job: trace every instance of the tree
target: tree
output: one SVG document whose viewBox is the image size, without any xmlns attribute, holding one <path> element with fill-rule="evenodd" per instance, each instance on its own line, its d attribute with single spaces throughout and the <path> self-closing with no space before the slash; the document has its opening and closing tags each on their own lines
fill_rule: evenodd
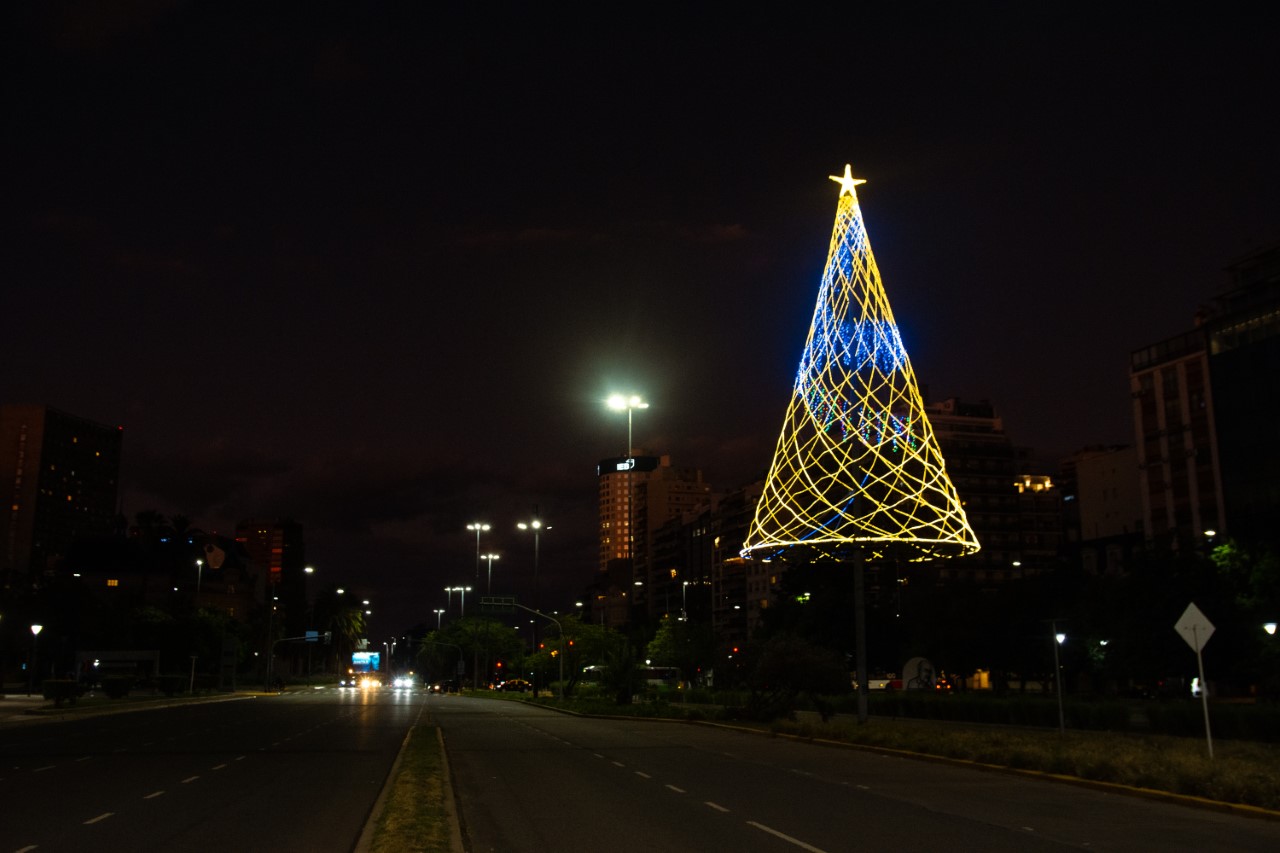
<svg viewBox="0 0 1280 853">
<path fill-rule="evenodd" d="M 646 650 L 647 657 L 654 665 L 673 666 L 679 669 L 682 680 L 692 681 L 713 665 L 715 644 L 714 635 L 709 625 L 693 623 L 688 621 L 668 618 L 662 622 Z"/>
<path fill-rule="evenodd" d="M 346 603 L 335 585 L 331 585 L 317 594 L 314 610 L 318 630 L 332 632 L 332 645 L 335 662 L 335 671 L 340 673 L 344 670 L 341 661 L 350 661 L 350 656 L 364 635 L 366 628 L 363 608 Z"/>
<path fill-rule="evenodd" d="M 815 704 L 825 722 L 833 712 L 826 697 L 849 693 L 852 688 L 847 669 L 840 656 L 801 637 L 782 633 L 749 649 L 749 671 L 748 684 L 750 691 L 748 708 L 753 717 L 764 720 L 794 714 L 797 698 L 806 693 Z"/>
</svg>

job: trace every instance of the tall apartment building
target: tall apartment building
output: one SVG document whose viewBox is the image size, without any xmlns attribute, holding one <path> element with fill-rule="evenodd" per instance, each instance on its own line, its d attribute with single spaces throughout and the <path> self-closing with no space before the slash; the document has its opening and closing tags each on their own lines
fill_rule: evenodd
<svg viewBox="0 0 1280 853">
<path fill-rule="evenodd" d="M 1065 553 L 1070 561 L 1090 574 L 1111 574 L 1125 571 L 1133 556 L 1144 544 L 1144 526 L 1136 447 L 1128 445 L 1084 447 L 1063 461 L 1060 481 L 1064 497 Z"/>
<path fill-rule="evenodd" d="M 598 464 L 600 520 L 600 575 L 594 593 L 593 617 L 614 625 L 647 615 L 662 604 L 654 595 L 652 585 L 654 538 L 663 525 L 709 503 L 713 496 L 699 469 L 673 467 L 669 456 L 640 456 L 604 459 Z"/>
<path fill-rule="evenodd" d="M 1210 538 L 1207 531 L 1276 544 L 1275 520 L 1280 513 L 1280 447 L 1271 437 L 1280 421 L 1280 243 L 1229 264 L 1227 285 L 1197 312 L 1195 329 L 1131 352 L 1130 377 L 1147 539 L 1158 546 L 1180 548 L 1197 547 Z"/>
<path fill-rule="evenodd" d="M 1232 263 L 1228 268 L 1227 288 L 1214 299 L 1205 325 L 1213 405 L 1213 422 L 1221 471 L 1223 506 L 1227 532 L 1234 537 L 1279 544 L 1276 522 L 1280 515 L 1280 446 L 1273 437 L 1280 423 L 1280 244 Z"/>
<path fill-rule="evenodd" d="M 658 457 L 640 455 L 627 457 L 615 457 L 603 460 L 597 465 L 599 510 L 600 514 L 599 540 L 600 545 L 598 569 L 602 572 L 608 571 L 612 562 L 631 559 L 634 555 L 635 486 L 659 466 L 661 461 Z"/>
<path fill-rule="evenodd" d="M 988 400 L 973 402 L 952 398 L 925 405 L 925 410 L 968 520 L 983 548 L 976 554 L 933 564 L 939 580 L 962 579 L 984 582 L 1007 581 L 1042 572 L 1057 561 L 1063 536 L 1062 496 L 1051 475 L 1031 468 L 1026 451 L 1017 449 L 1005 432 L 1002 419 Z M 874 571 L 868 574 L 868 589 L 874 593 L 879 580 Z"/>
<path fill-rule="evenodd" d="M 1130 379 L 1144 529 L 1149 542 L 1159 547 L 1178 548 L 1194 547 L 1204 541 L 1206 530 L 1223 531 L 1225 527 L 1217 443 L 1205 334 L 1200 328 L 1131 352 Z"/>
<path fill-rule="evenodd" d="M 109 535 L 115 527 L 123 428 L 102 425 L 43 405 L 0 405 L 0 483 L 4 484 L 8 499 L 0 516 L 0 580 L 6 584 L 18 577 L 52 571 L 78 538 Z"/>
<path fill-rule="evenodd" d="M 283 613 L 283 624 L 289 631 L 299 633 L 306 630 L 307 600 L 305 564 L 305 549 L 302 525 L 290 519 L 248 519 L 236 524 L 234 539 L 248 555 L 255 569 L 265 580 L 265 596 L 270 600 L 278 599 L 278 613 Z"/>
</svg>

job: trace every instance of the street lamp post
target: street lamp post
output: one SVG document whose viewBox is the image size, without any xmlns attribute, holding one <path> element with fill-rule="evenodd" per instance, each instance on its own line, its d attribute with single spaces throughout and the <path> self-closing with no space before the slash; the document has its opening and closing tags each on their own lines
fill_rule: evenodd
<svg viewBox="0 0 1280 853">
<path fill-rule="evenodd" d="M 461 601 L 460 608 L 460 616 L 465 618 L 465 594 L 473 589 L 469 586 L 455 586 L 457 587 L 446 588 L 446 592 L 459 592 Z"/>
<path fill-rule="evenodd" d="M 437 630 L 439 631 L 441 628 L 442 615 L 446 612 L 442 609 L 435 609 L 434 612 L 437 616 Z"/>
<path fill-rule="evenodd" d="M 475 522 L 467 525 L 467 529 L 475 531 L 476 537 L 476 576 L 475 580 L 478 587 L 480 564 L 481 557 L 480 554 L 480 536 L 482 531 L 488 531 L 490 527 L 489 523 Z"/>
<path fill-rule="evenodd" d="M 38 636 L 43 628 L 43 624 L 32 624 L 30 628 L 32 635 L 32 662 L 29 676 L 28 697 L 32 693 L 36 671 L 38 668 Z"/>
<path fill-rule="evenodd" d="M 1059 660 L 1059 648 L 1066 639 L 1066 635 L 1056 630 L 1056 620 L 1051 620 L 1051 626 L 1054 642 L 1054 660 L 1060 734 L 1065 734 L 1065 725 L 1063 703 L 1061 672 Z"/>
<path fill-rule="evenodd" d="M 198 599 L 201 589 L 203 559 L 196 559 L 197 571 L 197 584 L 196 593 Z"/>
<path fill-rule="evenodd" d="M 487 579 L 487 594 L 492 594 L 492 565 L 493 561 L 499 559 L 500 555 L 491 553 L 483 555 L 483 558 L 487 560 L 488 564 Z"/>
<path fill-rule="evenodd" d="M 618 393 L 608 398 L 607 404 L 610 408 L 616 411 L 626 410 L 628 417 L 628 439 L 626 455 L 630 455 L 632 451 L 632 412 L 636 409 L 647 409 L 650 405 L 637 395 L 624 396 Z"/>
<path fill-rule="evenodd" d="M 542 522 L 536 518 L 529 522 L 519 522 L 517 526 L 521 531 L 532 530 L 534 537 L 534 594 L 533 596 L 535 608 L 539 603 L 539 544 L 540 532 L 543 527 Z"/>
</svg>

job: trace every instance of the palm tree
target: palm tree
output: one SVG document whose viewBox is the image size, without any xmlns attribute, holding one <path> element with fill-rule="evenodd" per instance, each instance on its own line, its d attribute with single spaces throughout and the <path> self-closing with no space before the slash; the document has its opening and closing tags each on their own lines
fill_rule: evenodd
<svg viewBox="0 0 1280 853">
<path fill-rule="evenodd" d="M 364 612 L 360 607 L 349 605 L 337 591 L 337 587 L 332 585 L 318 593 L 314 607 L 315 621 L 321 630 L 332 632 L 332 645 L 335 663 L 335 670 L 341 671 L 338 662 L 344 660 L 349 661 L 351 653 L 364 636 L 366 629 Z"/>
</svg>

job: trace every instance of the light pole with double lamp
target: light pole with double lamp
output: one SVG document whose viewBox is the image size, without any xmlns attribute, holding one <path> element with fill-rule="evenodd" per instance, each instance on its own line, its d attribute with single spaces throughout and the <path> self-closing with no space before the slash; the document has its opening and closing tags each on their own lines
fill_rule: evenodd
<svg viewBox="0 0 1280 853">
<path fill-rule="evenodd" d="M 476 533 L 476 572 L 475 581 L 478 587 L 481 555 L 480 557 L 480 537 L 482 532 L 490 530 L 490 524 L 476 521 L 467 525 L 467 529 Z"/>
<path fill-rule="evenodd" d="M 638 409 L 646 409 L 650 406 L 638 395 L 625 396 L 620 394 L 614 394 L 607 399 L 607 406 L 616 411 L 626 410 L 628 418 L 628 439 L 625 455 L 630 455 L 633 449 L 632 438 L 632 411 Z"/>
<path fill-rule="evenodd" d="M 501 555 L 490 553 L 481 556 L 488 562 L 487 579 L 487 594 L 492 594 L 492 567 L 493 561 L 499 559 Z"/>
</svg>

